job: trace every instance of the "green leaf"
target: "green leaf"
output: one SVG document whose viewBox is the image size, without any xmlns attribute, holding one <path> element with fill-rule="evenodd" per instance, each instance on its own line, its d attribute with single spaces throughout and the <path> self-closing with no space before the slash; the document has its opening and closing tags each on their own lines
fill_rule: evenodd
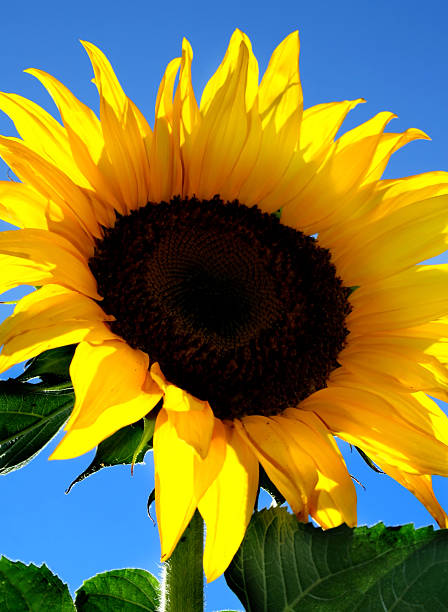
<svg viewBox="0 0 448 612">
<path fill-rule="evenodd" d="M 32 459 L 53 437 L 67 419 L 72 409 L 74 401 L 74 395 L 71 389 L 63 386 L 49 387 L 10 380 L 0 382 L 0 474 L 4 474 L 22 467 Z"/>
<path fill-rule="evenodd" d="M 228 585 L 240 599 L 247 612 L 310 612 L 374 612 L 378 610 L 395 610 L 401 612 L 419 610 L 448 610 L 448 530 L 434 531 L 431 526 L 415 530 L 411 524 L 400 527 L 386 527 L 381 523 L 371 528 L 365 527 L 351 529 L 344 525 L 325 531 L 310 524 L 301 523 L 283 507 L 255 512 L 242 544 L 225 574 Z"/>
<path fill-rule="evenodd" d="M 99 444 L 95 456 L 90 464 L 69 486 L 65 493 L 69 493 L 73 486 L 103 468 L 117 465 L 139 463 L 143 462 L 146 452 L 152 448 L 152 438 L 147 438 L 148 426 L 146 424 L 146 434 L 145 429 L 144 419 L 119 430 L 114 434 Z"/>
<path fill-rule="evenodd" d="M 134 464 L 139 462 L 139 460 L 142 461 L 145 454 L 152 446 L 152 440 L 155 428 L 155 424 L 156 420 L 155 415 L 150 415 L 150 417 L 143 417 L 143 432 L 140 440 L 138 445 L 135 449 L 132 458 L 132 469 Z"/>
<path fill-rule="evenodd" d="M 154 612 L 158 609 L 160 594 L 159 583 L 153 575 L 143 569 L 120 569 L 99 574 L 84 582 L 82 586 L 77 590 L 75 604 L 78 612 Z"/>
<path fill-rule="evenodd" d="M 44 565 L 39 567 L 32 564 L 26 565 L 19 561 L 14 562 L 4 557 L 0 557 L 0 611 L 7 612 L 29 611 L 34 612 L 48 611 L 67 612 L 73 612 L 75 608 L 67 586 Z"/>
<path fill-rule="evenodd" d="M 25 381 L 38 377 L 46 384 L 53 384 L 66 381 L 71 385 L 69 371 L 69 367 L 77 345 L 70 345 L 45 351 L 27 362 L 25 370 L 16 380 Z"/>
</svg>

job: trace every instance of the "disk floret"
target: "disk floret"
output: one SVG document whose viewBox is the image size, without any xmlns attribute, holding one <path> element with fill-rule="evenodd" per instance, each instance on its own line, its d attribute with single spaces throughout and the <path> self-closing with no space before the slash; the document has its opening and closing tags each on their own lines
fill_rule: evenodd
<svg viewBox="0 0 448 612">
<path fill-rule="evenodd" d="M 211 200 L 173 198 L 170 202 L 149 203 L 125 216 L 118 217 L 114 226 L 105 230 L 104 237 L 97 242 L 95 253 L 89 264 L 98 284 L 102 308 L 117 319 L 109 325 L 133 347 L 145 351 L 153 362 L 158 362 L 164 374 L 171 382 L 200 399 L 208 401 L 217 417 L 228 420 L 250 414 L 275 415 L 326 385 L 329 374 L 337 365 L 337 356 L 343 347 L 347 332 L 345 319 L 351 309 L 348 299 L 350 291 L 337 276 L 328 251 L 318 245 L 316 239 L 281 224 L 276 216 L 261 212 L 257 207 L 247 207 L 237 201 L 225 202 L 216 196 Z"/>
</svg>

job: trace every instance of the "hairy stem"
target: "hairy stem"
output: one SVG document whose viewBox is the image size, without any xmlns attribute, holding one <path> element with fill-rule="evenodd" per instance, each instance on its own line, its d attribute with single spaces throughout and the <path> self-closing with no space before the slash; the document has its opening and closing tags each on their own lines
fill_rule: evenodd
<svg viewBox="0 0 448 612">
<path fill-rule="evenodd" d="M 202 518 L 197 510 L 171 556 L 164 564 L 162 587 L 161 612 L 203 612 L 204 606 L 204 580 L 202 563 L 203 557 L 203 537 L 204 531 Z"/>
</svg>

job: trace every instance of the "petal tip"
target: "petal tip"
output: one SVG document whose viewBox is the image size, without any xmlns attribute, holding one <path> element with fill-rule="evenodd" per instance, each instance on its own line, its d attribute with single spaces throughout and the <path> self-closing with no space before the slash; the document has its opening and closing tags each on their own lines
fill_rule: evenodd
<svg viewBox="0 0 448 612">
<path fill-rule="evenodd" d="M 191 43 L 189 41 L 186 37 L 183 37 L 182 42 L 182 51 L 190 56 L 194 55 L 193 54 Z"/>
</svg>

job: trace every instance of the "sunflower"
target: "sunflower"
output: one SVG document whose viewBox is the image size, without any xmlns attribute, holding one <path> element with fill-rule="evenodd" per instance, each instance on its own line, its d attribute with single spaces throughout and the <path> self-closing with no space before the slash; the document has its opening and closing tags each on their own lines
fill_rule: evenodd
<svg viewBox="0 0 448 612">
<path fill-rule="evenodd" d="M 301 521 L 311 517 L 324 528 L 356 523 L 356 493 L 334 436 L 358 447 L 386 472 L 418 497 L 441 526 L 448 526 L 448 518 L 432 493 L 431 474 L 448 475 L 448 428 L 446 416 L 429 396 L 448 400 L 448 265 L 415 265 L 445 250 L 447 241 L 448 173 L 434 172 L 393 180 L 380 180 L 391 154 L 411 140 L 428 137 L 416 129 L 397 134 L 383 131 L 394 115 L 385 111 L 334 140 L 348 112 L 363 99 L 322 104 L 304 110 L 298 63 L 300 38 L 293 32 L 275 49 L 261 82 L 249 39 L 237 29 L 217 71 L 207 83 L 198 106 L 191 83 L 192 48 L 184 39 L 181 57 L 168 64 L 157 95 L 154 129 L 123 91 L 105 55 L 91 43 L 83 43 L 92 63 L 100 101 L 100 119 L 57 80 L 41 70 L 27 70 L 47 88 L 61 114 L 62 124 L 32 102 L 14 94 L 0 93 L 0 108 L 12 118 L 21 138 L 0 136 L 0 155 L 21 181 L 0 183 L 0 217 L 20 228 L 0 234 L 1 292 L 22 284 L 40 287 L 19 301 L 14 312 L 0 327 L 0 371 L 52 348 L 77 343 L 70 369 L 76 400 L 65 434 L 51 458 L 64 459 L 80 456 L 123 427 L 157 410 L 154 438 L 156 505 L 163 560 L 170 556 L 197 507 L 207 527 L 203 566 L 209 582 L 225 571 L 242 540 L 256 500 L 260 464 Z"/>
</svg>

